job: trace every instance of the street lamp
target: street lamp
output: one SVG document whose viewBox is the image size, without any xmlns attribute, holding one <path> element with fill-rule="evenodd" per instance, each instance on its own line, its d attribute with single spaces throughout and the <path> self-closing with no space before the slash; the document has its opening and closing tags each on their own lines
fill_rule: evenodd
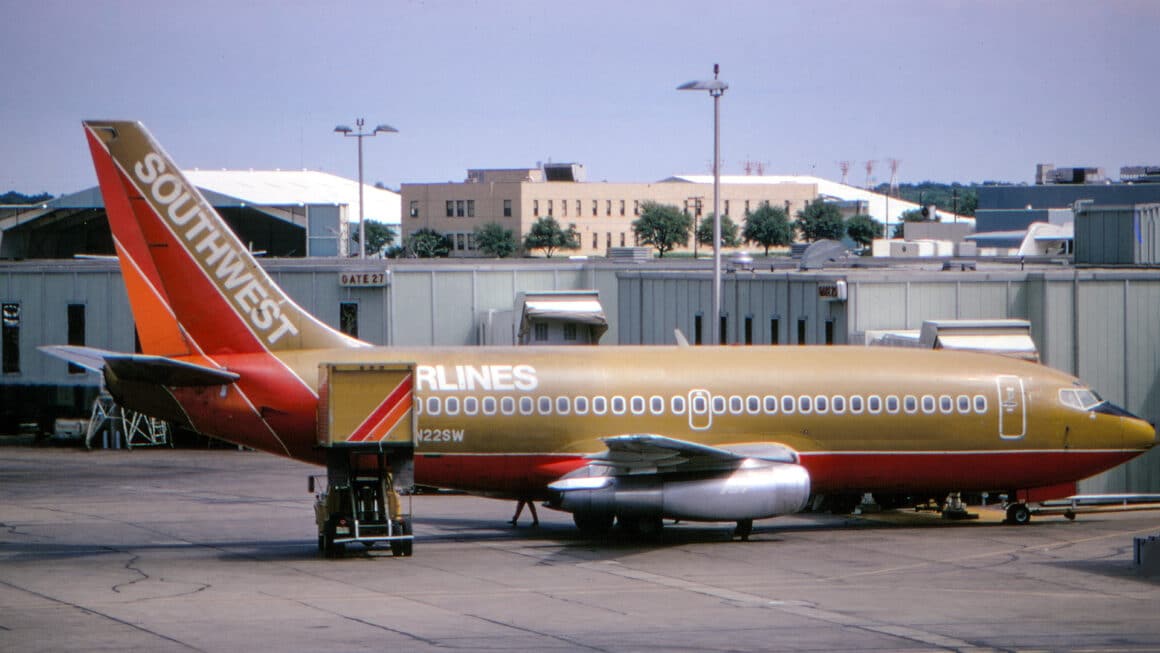
<svg viewBox="0 0 1160 653">
<path fill-rule="evenodd" d="M 339 125 L 334 128 L 335 132 L 341 134 L 345 137 L 353 137 L 357 139 L 358 145 L 358 183 L 359 205 L 359 258 L 366 258 L 364 215 L 363 163 L 363 138 L 372 137 L 380 133 L 398 133 L 397 129 L 385 124 L 381 124 L 375 127 L 373 131 L 367 132 L 363 131 L 365 123 L 363 117 L 356 120 L 357 131 L 353 130 L 348 126 Z"/>
<path fill-rule="evenodd" d="M 721 341 L 720 327 L 721 313 L 721 254 L 720 250 L 721 228 L 720 197 L 720 135 L 719 102 L 720 98 L 728 87 L 727 83 L 718 79 L 719 65 L 714 63 L 714 78 L 710 80 L 688 82 L 677 87 L 677 90 L 707 90 L 714 101 L 714 148 L 713 165 L 714 187 L 714 215 L 713 238 L 714 265 L 713 274 L 713 317 L 710 321 L 710 342 L 718 345 Z"/>
</svg>

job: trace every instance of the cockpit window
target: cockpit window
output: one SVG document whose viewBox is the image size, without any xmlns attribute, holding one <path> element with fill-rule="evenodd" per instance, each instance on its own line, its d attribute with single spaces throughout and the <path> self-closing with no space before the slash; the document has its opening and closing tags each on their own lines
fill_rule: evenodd
<svg viewBox="0 0 1160 653">
<path fill-rule="evenodd" d="M 1097 394 L 1089 389 L 1083 388 L 1079 389 L 1060 389 L 1059 394 L 1061 403 L 1080 410 L 1090 410 L 1104 402 Z"/>
</svg>

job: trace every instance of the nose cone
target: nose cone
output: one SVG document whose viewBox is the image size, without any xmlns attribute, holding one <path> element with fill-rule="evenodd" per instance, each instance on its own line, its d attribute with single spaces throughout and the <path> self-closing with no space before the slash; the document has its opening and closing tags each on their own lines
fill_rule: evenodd
<svg viewBox="0 0 1160 653">
<path fill-rule="evenodd" d="M 1134 417 L 1122 417 L 1123 427 L 1123 437 L 1125 449 L 1147 450 L 1158 444 L 1158 434 L 1156 428 L 1148 422 L 1142 419 Z"/>
</svg>

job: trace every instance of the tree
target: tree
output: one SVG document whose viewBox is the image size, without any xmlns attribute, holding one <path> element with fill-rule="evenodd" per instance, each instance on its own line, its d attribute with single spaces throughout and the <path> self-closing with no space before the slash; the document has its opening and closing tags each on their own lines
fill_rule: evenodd
<svg viewBox="0 0 1160 653">
<path fill-rule="evenodd" d="M 366 250 L 367 255 L 373 257 L 384 257 L 387 248 L 395 242 L 396 233 L 391 225 L 372 220 L 365 220 L 363 228 L 366 234 L 367 243 Z M 353 241 L 358 244 L 358 232 L 357 225 L 352 225 Z"/>
<path fill-rule="evenodd" d="M 783 209 L 773 207 L 768 204 L 763 204 L 757 210 L 747 214 L 742 236 L 745 241 L 763 246 L 767 257 L 771 246 L 788 246 L 792 241 L 793 231 L 786 213 Z"/>
<path fill-rule="evenodd" d="M 846 222 L 847 234 L 854 242 L 864 247 L 870 245 L 875 238 L 881 238 L 884 233 L 884 226 L 879 222 L 868 215 L 860 214 L 852 217 Z"/>
<path fill-rule="evenodd" d="M 810 242 L 824 239 L 839 240 L 846 234 L 846 226 L 840 211 L 836 205 L 822 201 L 816 201 L 798 211 L 795 225 L 802 235 L 803 240 Z"/>
<path fill-rule="evenodd" d="M 639 242 L 657 248 L 660 257 L 677 246 L 687 244 L 692 226 L 692 218 L 675 206 L 665 205 L 650 201 L 641 203 L 639 218 L 632 223 L 632 227 Z"/>
<path fill-rule="evenodd" d="M 518 245 L 512 230 L 504 227 L 496 222 L 490 222 L 474 228 L 474 238 L 477 249 L 488 256 L 498 258 L 505 258 L 514 254 L 517 249 Z"/>
<path fill-rule="evenodd" d="M 923 209 L 911 209 L 904 212 L 900 215 L 900 221 L 895 224 L 892 233 L 892 238 L 900 238 L 904 237 L 904 226 L 906 222 L 922 222 L 931 221 L 929 215 L 923 215 Z"/>
<path fill-rule="evenodd" d="M 45 193 L 41 193 L 34 195 L 26 195 L 12 190 L 0 195 L 0 205 L 10 205 L 33 204 L 44 202 L 53 198 L 51 194 Z"/>
<path fill-rule="evenodd" d="M 531 227 L 524 241 L 524 247 L 528 250 L 542 249 L 547 257 L 551 257 L 557 249 L 579 249 L 580 245 L 578 233 L 573 225 L 566 230 L 562 229 L 554 217 L 545 216 L 538 219 Z"/>
<path fill-rule="evenodd" d="M 411 256 L 421 258 L 447 257 L 450 253 L 453 243 L 449 237 L 429 228 L 423 228 L 414 232 L 406 239 L 405 248 Z"/>
<path fill-rule="evenodd" d="M 727 214 L 721 217 L 721 245 L 724 247 L 736 247 L 740 245 L 741 241 L 738 236 L 738 227 Z M 701 221 L 696 233 L 697 239 L 700 244 L 711 247 L 714 221 L 713 213 L 709 215 Z"/>
</svg>

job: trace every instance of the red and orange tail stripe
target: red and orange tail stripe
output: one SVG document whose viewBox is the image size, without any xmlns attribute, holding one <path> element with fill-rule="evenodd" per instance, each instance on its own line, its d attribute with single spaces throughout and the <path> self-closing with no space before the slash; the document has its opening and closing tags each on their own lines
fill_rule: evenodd
<svg viewBox="0 0 1160 653">
<path fill-rule="evenodd" d="M 391 392 L 352 433 L 346 442 L 380 442 L 393 439 L 393 435 L 401 427 L 407 427 L 411 422 L 409 418 L 413 404 L 413 375 L 407 374 Z"/>
</svg>

